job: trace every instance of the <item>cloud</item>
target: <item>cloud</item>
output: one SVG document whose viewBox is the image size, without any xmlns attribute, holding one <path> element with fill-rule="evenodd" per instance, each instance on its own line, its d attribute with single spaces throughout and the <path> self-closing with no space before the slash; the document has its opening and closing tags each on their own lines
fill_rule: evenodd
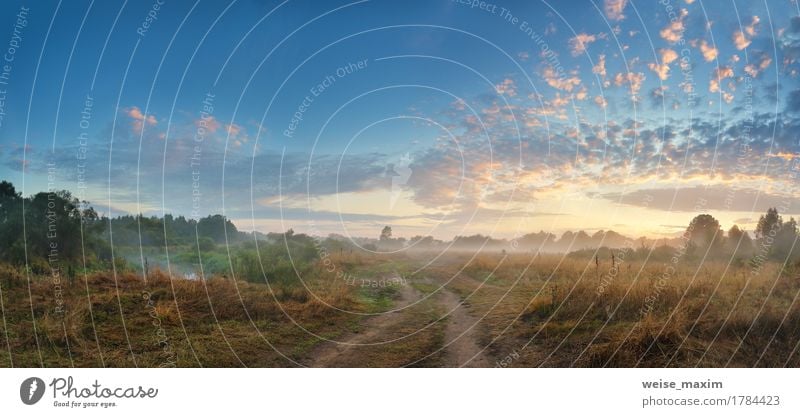
<svg viewBox="0 0 800 417">
<path fill-rule="evenodd" d="M 617 193 L 611 193 L 601 194 L 603 198 L 613 201 L 618 201 L 622 204 L 646 207 L 665 211 L 698 212 L 698 206 L 708 211 L 729 212 L 765 212 L 769 207 L 787 206 L 791 209 L 787 214 L 793 214 L 800 213 L 800 197 L 766 192 L 751 188 L 738 188 L 733 186 L 719 185 L 711 186 L 699 186 L 680 188 L 669 188 L 643 189 L 623 194 Z"/>
<path fill-rule="evenodd" d="M 670 69 L 669 64 L 673 62 L 678 59 L 678 54 L 674 50 L 670 49 L 659 49 L 660 59 L 660 63 L 656 62 L 648 64 L 649 68 L 658 75 L 661 80 L 667 80 L 669 77 L 669 71 Z"/>
<path fill-rule="evenodd" d="M 592 71 L 595 74 L 599 75 L 602 80 L 605 80 L 607 75 L 606 65 L 606 57 L 604 54 L 600 54 L 595 65 L 593 66 Z"/>
<path fill-rule="evenodd" d="M 754 15 L 751 20 L 751 24 L 746 26 L 745 26 L 744 30 L 747 35 L 751 37 L 755 36 L 757 32 L 757 26 L 760 22 L 760 18 L 759 17 Z"/>
<path fill-rule="evenodd" d="M 746 48 L 750 45 L 751 41 L 746 37 L 742 31 L 736 31 L 734 33 L 732 39 L 734 45 L 737 49 L 742 50 Z"/>
<path fill-rule="evenodd" d="M 259 192 L 262 197 L 281 195 L 314 197 L 339 193 L 362 192 L 388 188 L 392 178 L 385 176 L 387 169 L 386 155 L 378 153 L 338 155 L 320 155 L 312 157 L 304 153 L 287 154 L 282 161 L 280 155 L 264 154 L 255 156 L 253 178 L 259 179 Z M 242 183 L 250 183 L 250 162 L 246 158 L 226 170 L 226 176 L 237 175 Z"/>
<path fill-rule="evenodd" d="M 615 85 L 619 87 L 625 84 L 628 84 L 630 95 L 635 99 L 638 94 L 645 79 L 645 75 L 642 73 L 626 72 L 628 73 L 619 73 L 615 76 L 614 81 Z"/>
<path fill-rule="evenodd" d="M 732 103 L 735 97 L 732 93 L 726 92 L 722 92 L 723 101 L 728 104 Z"/>
<path fill-rule="evenodd" d="M 786 110 L 793 113 L 800 113 L 800 90 L 797 89 L 790 92 L 787 98 Z"/>
<path fill-rule="evenodd" d="M 484 197 L 493 171 L 496 167 L 495 162 L 487 156 L 485 145 L 476 143 L 459 146 L 452 144 L 428 149 L 415 156 L 414 161 L 411 165 L 412 173 L 408 180 L 407 185 L 413 193 L 413 198 L 416 203 L 428 208 L 465 210 L 476 206 Z"/>
<path fill-rule="evenodd" d="M 506 95 L 513 98 L 517 94 L 516 89 L 516 85 L 514 81 L 510 78 L 506 78 L 500 83 L 495 85 L 495 89 L 498 95 Z"/>
<path fill-rule="evenodd" d="M 425 217 L 423 216 L 402 216 L 374 213 L 370 214 L 364 213 L 351 213 L 339 211 L 320 210 L 316 210 L 305 207 L 300 208 L 283 205 L 282 203 L 270 200 L 257 201 L 257 205 L 253 209 L 247 208 L 239 208 L 232 210 L 227 210 L 226 215 L 230 217 L 245 219 L 250 220 L 254 217 L 257 219 L 282 219 L 288 221 L 306 220 L 306 223 L 319 221 L 348 222 L 363 222 L 367 221 L 386 222 Z"/>
<path fill-rule="evenodd" d="M 137 106 L 132 106 L 134 107 L 127 108 L 123 110 L 128 117 L 132 119 L 131 123 L 131 127 L 134 133 L 140 134 L 145 126 L 154 126 L 158 123 L 156 118 L 152 114 L 148 115 L 144 115 L 141 111 Z"/>
<path fill-rule="evenodd" d="M 198 118 L 194 122 L 195 127 L 204 129 L 210 133 L 215 133 L 221 125 L 219 121 L 212 115 L 207 116 Z"/>
<path fill-rule="evenodd" d="M 5 160 L 3 164 L 6 167 L 15 171 L 28 172 L 31 164 L 31 159 L 15 158 Z"/>
<path fill-rule="evenodd" d="M 772 58 L 767 54 L 763 54 L 760 61 L 756 65 L 755 63 L 746 65 L 744 68 L 745 73 L 753 78 L 757 78 L 760 74 L 762 72 L 768 68 L 772 62 Z"/>
<path fill-rule="evenodd" d="M 31 158 L 38 161 L 44 160 L 40 152 L 35 152 L 33 147 L 30 144 L 22 145 L 12 142 L 10 143 L 0 144 L 0 157 L 2 157 L 2 165 L 14 171 L 19 171 L 28 172 L 31 162 Z"/>
<path fill-rule="evenodd" d="M 660 32 L 660 36 L 665 40 L 671 43 L 678 43 L 682 37 L 685 30 L 685 20 L 688 15 L 688 11 L 685 9 L 681 9 L 677 16 L 665 27 Z"/>
<path fill-rule="evenodd" d="M 787 63 L 794 63 L 800 56 L 800 16 L 791 16 L 789 26 L 783 30 L 783 34 L 779 32 L 778 39 L 778 44 L 784 56 L 784 61 Z"/>
<path fill-rule="evenodd" d="M 227 124 L 226 127 L 227 134 L 233 137 L 237 136 L 241 133 L 243 129 L 240 125 L 234 124 Z"/>
<path fill-rule="evenodd" d="M 569 75 L 557 72 L 551 67 L 547 66 L 542 73 L 542 77 L 548 85 L 559 90 L 570 92 L 575 88 L 581 84 L 580 78 L 573 74 Z"/>
<path fill-rule="evenodd" d="M 105 200 L 107 191 L 111 193 L 111 205 L 130 213 L 139 210 L 148 213 L 163 206 L 167 211 L 187 215 L 192 212 L 193 190 L 198 189 L 202 195 L 201 213 L 220 213 L 223 189 L 225 194 L 225 210 L 250 210 L 252 188 L 254 200 L 280 195 L 301 198 L 308 196 L 312 199 L 340 192 L 367 192 L 371 190 L 391 189 L 386 176 L 386 155 L 374 153 L 339 155 L 316 155 L 312 158 L 306 153 L 287 153 L 284 158 L 275 153 L 258 153 L 237 149 L 235 144 L 225 149 L 225 135 L 229 129 L 241 141 L 246 134 L 245 128 L 236 124 L 221 125 L 215 134 L 209 134 L 202 143 L 201 159 L 195 159 L 197 154 L 195 138 L 198 127 L 195 117 L 175 121 L 170 128 L 169 141 L 147 148 L 140 152 L 137 140 L 139 136 L 125 128 L 117 132 L 111 153 L 111 122 L 91 139 L 92 146 L 88 148 L 82 169 L 88 200 Z M 28 157 L 35 162 L 30 167 L 37 175 L 46 174 L 46 167 L 36 161 L 53 161 L 57 166 L 74 167 L 77 144 L 66 143 L 51 152 L 49 148 Z M 126 108 L 123 114 L 132 120 L 152 124 L 139 109 Z M 64 169 L 63 179 L 66 184 L 78 182 L 77 171 Z M 11 161 L 17 156 L 8 149 L 3 152 L 3 162 Z"/>
<path fill-rule="evenodd" d="M 249 141 L 249 137 L 245 128 L 237 123 L 224 124 L 224 130 L 227 137 L 228 143 L 231 147 L 236 148 L 240 148 Z"/>
<path fill-rule="evenodd" d="M 659 108 L 663 107 L 666 99 L 667 95 L 668 86 L 664 85 L 656 87 L 651 90 L 650 97 L 652 101 L 653 108 Z"/>
<path fill-rule="evenodd" d="M 584 33 L 580 33 L 570 39 L 569 41 L 571 52 L 573 56 L 577 56 L 585 52 L 589 44 L 597 40 L 597 36 Z"/>
<path fill-rule="evenodd" d="M 627 3 L 627 0 L 604 0 L 604 11 L 607 18 L 614 21 L 618 21 L 622 20 L 626 17 L 623 13 Z"/>
<path fill-rule="evenodd" d="M 709 92 L 714 93 L 720 92 L 720 84 L 724 79 L 733 77 L 734 73 L 732 67 L 717 67 L 713 72 L 709 81 Z"/>
<path fill-rule="evenodd" d="M 781 183 L 785 165 L 797 162 L 798 147 L 794 134 L 800 130 L 800 122 L 789 111 L 780 116 L 757 114 L 740 123 L 738 116 L 697 114 L 691 119 L 668 113 L 655 122 L 648 113 L 634 121 L 612 111 L 609 121 L 593 122 L 581 113 L 573 120 L 565 120 L 573 99 L 587 99 L 576 107 L 591 107 L 589 115 L 609 104 L 590 84 L 583 84 L 574 71 L 560 74 L 548 66 L 543 74 L 552 88 L 547 96 L 529 96 L 517 91 L 512 78 L 501 78 L 482 95 L 453 102 L 444 117 L 443 125 L 453 126 L 461 150 L 441 141 L 415 151 L 410 178 L 403 186 L 403 195 L 424 210 L 458 215 L 476 210 L 494 210 L 510 197 L 521 207 L 524 201 L 564 197 L 563 190 L 598 189 L 610 194 L 624 186 L 634 189 L 681 184 L 682 189 L 694 184 L 738 183 L 744 189 L 756 190 L 761 179 L 771 186 Z M 212 120 L 206 124 L 217 133 L 203 145 L 201 187 L 204 198 L 204 211 L 215 212 L 214 201 L 222 201 L 223 184 L 226 210 L 249 210 L 251 187 L 254 201 L 273 201 L 281 196 L 299 201 L 323 198 L 338 193 L 366 193 L 390 189 L 390 179 L 386 174 L 389 156 L 379 153 L 310 156 L 304 153 L 256 153 L 237 151 L 223 162 L 225 135 L 241 139 L 246 133 L 244 126 Z M 191 205 L 192 175 L 191 169 L 192 139 L 197 129 L 196 115 L 172 124 L 167 143 L 141 155 L 140 171 L 136 171 L 140 156 L 134 143 L 116 142 L 110 162 L 108 147 L 95 146 L 88 169 L 93 180 L 120 193 L 112 203 L 134 202 L 137 197 L 157 208 L 163 198 L 168 208 Z M 721 100 L 733 101 L 734 68 L 722 67 L 713 72 Z M 643 95 L 645 73 L 621 73 L 609 78 L 609 82 Z M 519 123 L 520 135 L 493 95 L 492 87 L 507 96 L 515 112 L 523 116 L 524 123 Z M 467 102 L 487 119 L 488 141 L 472 128 L 478 124 L 464 115 Z M 125 109 L 125 116 L 145 125 L 158 123 L 155 118 L 134 107 Z M 678 61 L 676 52 L 670 48 L 658 50 L 660 64 L 670 65 Z M 601 55 L 591 71 L 606 78 L 606 56 Z M 737 147 L 745 142 L 753 152 L 744 162 L 737 159 Z M 755 70 L 771 63 L 769 56 L 751 55 Z M 785 103 L 800 112 L 800 92 L 792 92 Z M 665 88 L 648 89 L 648 96 L 671 100 Z M 65 166 L 74 160 L 74 149 L 65 149 Z M 690 199 L 701 193 L 681 190 L 681 200 Z M 141 182 L 141 195 L 134 193 L 137 177 Z M 765 161 L 769 161 L 769 174 L 764 174 Z M 127 128 L 117 134 L 133 136 Z M 782 191 L 768 190 L 772 196 Z M 618 88 L 612 94 L 623 95 Z"/>
<path fill-rule="evenodd" d="M 702 40 L 699 47 L 704 58 L 706 62 L 710 62 L 714 60 L 718 57 L 718 49 L 710 45 L 704 40 Z"/>
<path fill-rule="evenodd" d="M 593 100 L 596 105 L 601 108 L 603 108 L 607 107 L 607 103 L 606 99 L 602 96 L 595 96 L 594 100 Z"/>
<path fill-rule="evenodd" d="M 750 24 L 745 26 L 740 30 L 735 31 L 732 38 L 734 45 L 738 50 L 742 50 L 748 47 L 751 43 L 753 38 L 757 33 L 757 27 L 761 19 L 757 16 L 752 16 Z"/>
</svg>

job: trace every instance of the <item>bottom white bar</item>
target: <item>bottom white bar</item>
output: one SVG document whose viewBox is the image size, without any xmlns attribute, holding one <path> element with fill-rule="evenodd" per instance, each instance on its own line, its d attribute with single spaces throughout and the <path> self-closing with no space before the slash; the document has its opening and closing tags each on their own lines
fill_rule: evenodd
<svg viewBox="0 0 800 417">
<path fill-rule="evenodd" d="M 800 372 L 794 369 L 218 369 L 0 369 L 0 416 L 79 415 L 93 414 L 133 416 L 179 412 L 186 416 L 245 416 L 257 412 L 261 415 L 388 416 L 432 415 L 462 416 L 545 415 L 551 413 L 606 415 L 702 415 L 707 416 L 800 415 L 797 385 Z M 36 395 L 26 383 L 38 377 L 45 385 L 41 399 L 29 406 L 23 402 L 23 395 L 31 402 Z M 123 398 L 127 395 L 139 395 L 145 398 Z"/>
</svg>

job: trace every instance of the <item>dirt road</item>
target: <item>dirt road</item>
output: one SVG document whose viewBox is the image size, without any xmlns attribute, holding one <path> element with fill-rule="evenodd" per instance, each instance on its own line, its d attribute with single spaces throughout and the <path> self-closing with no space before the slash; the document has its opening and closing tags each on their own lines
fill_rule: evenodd
<svg viewBox="0 0 800 417">
<path fill-rule="evenodd" d="M 445 367 L 489 367 L 493 366 L 478 341 L 478 328 L 477 319 L 470 315 L 465 304 L 461 304 L 461 299 L 454 293 L 446 288 L 442 288 L 438 297 L 446 311 L 450 313 L 447 318 L 445 333 Z"/>
<path fill-rule="evenodd" d="M 361 325 L 362 331 L 355 333 L 348 333 L 338 340 L 330 342 L 325 342 L 312 351 L 311 355 L 312 359 L 308 366 L 313 367 L 336 367 L 349 366 L 352 361 L 349 355 L 355 348 L 369 344 L 373 344 L 394 339 L 391 335 L 386 335 L 386 330 L 393 325 L 403 320 L 404 311 L 400 310 L 372 316 L 364 320 Z M 418 291 L 409 285 L 403 285 L 399 291 L 399 297 L 395 302 L 392 310 L 398 310 L 412 304 L 423 296 Z M 381 345 L 377 344 L 370 347 L 374 349 L 379 349 Z"/>
<path fill-rule="evenodd" d="M 331 367 L 370 366 L 358 359 L 365 355 L 364 351 L 397 348 L 389 345 L 405 343 L 399 339 L 405 335 L 396 333 L 398 328 L 414 331 L 419 328 L 408 329 L 407 323 L 417 323 L 420 319 L 411 315 L 418 314 L 420 309 L 436 310 L 432 326 L 443 328 L 443 340 L 436 346 L 429 346 L 430 351 L 413 352 L 417 358 L 438 355 L 441 359 L 441 367 L 491 367 L 492 363 L 480 346 L 478 334 L 480 328 L 476 323 L 477 319 L 470 315 L 467 307 L 455 293 L 445 287 L 440 288 L 421 305 L 405 309 L 424 298 L 424 294 L 409 284 L 401 286 L 391 310 L 398 310 L 365 318 L 361 324 L 359 332 L 350 332 L 333 341 L 322 343 L 310 352 L 307 367 Z M 425 284 L 434 284 L 425 280 Z"/>
</svg>

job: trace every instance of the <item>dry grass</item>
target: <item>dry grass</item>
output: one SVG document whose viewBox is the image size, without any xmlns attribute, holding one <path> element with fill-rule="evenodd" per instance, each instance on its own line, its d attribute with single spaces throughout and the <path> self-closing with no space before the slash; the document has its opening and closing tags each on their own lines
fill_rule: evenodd
<svg viewBox="0 0 800 417">
<path fill-rule="evenodd" d="M 317 298 L 301 285 L 278 287 L 272 291 L 265 285 L 216 278 L 205 281 L 173 279 L 158 271 L 151 273 L 145 283 L 140 276 L 121 274 L 115 278 L 108 273 L 95 274 L 71 283 L 63 281 L 56 285 L 50 276 L 32 277 L 29 290 L 27 279 L 12 268 L 0 265 L 0 280 L 6 328 L 0 330 L 0 365 L 5 366 L 214 366 L 293 366 L 296 358 L 303 353 L 297 346 L 312 346 L 319 340 L 303 330 L 331 335 L 344 331 L 354 318 L 329 308 L 325 302 L 345 310 L 363 308 L 352 293 L 351 288 L 314 281 L 307 283 Z M 63 314 L 56 310 L 58 301 L 63 303 Z"/>
<path fill-rule="evenodd" d="M 724 263 L 677 263 L 672 270 L 666 263 L 624 263 L 613 273 L 609 260 L 596 269 L 594 262 L 551 256 L 530 257 L 515 255 L 502 260 L 501 256 L 483 255 L 470 262 L 464 257 L 445 260 L 429 271 L 441 280 L 449 279 L 465 264 L 464 272 L 456 277 L 449 286 L 469 301 L 473 315 L 481 317 L 485 343 L 496 358 L 503 358 L 514 352 L 520 356 L 510 366 L 603 366 L 620 367 L 643 366 L 800 366 L 800 352 L 794 352 L 800 342 L 800 301 L 792 303 L 800 288 L 800 277 L 794 269 L 779 275 L 779 265 L 765 265 L 754 274 L 749 266 L 732 266 L 726 270 Z"/>
<path fill-rule="evenodd" d="M 399 270 L 417 291 L 429 293 L 448 280 L 447 289 L 459 295 L 478 324 L 478 340 L 492 359 L 513 366 L 651 367 L 800 366 L 800 302 L 794 302 L 800 290 L 800 278 L 795 268 L 780 273 L 778 264 L 766 264 L 754 273 L 751 267 L 718 263 L 622 263 L 614 273 L 608 260 L 596 268 L 594 261 L 549 256 L 497 255 L 448 255 L 414 275 L 407 274 L 425 260 L 401 256 L 372 256 L 346 252 L 329 254 L 337 269 L 331 272 L 321 262 L 305 282 L 288 280 L 273 286 L 220 279 L 193 281 L 170 278 L 156 270 L 146 282 L 134 275 L 97 274 L 56 285 L 49 276 L 32 276 L 29 289 L 27 276 L 0 264 L 4 325 L 0 332 L 0 366 L 289 366 L 309 362 L 321 342 L 307 331 L 335 340 L 366 330 L 364 318 L 334 310 L 329 305 L 352 311 L 373 312 L 390 308 L 393 299 L 382 293 L 369 295 L 336 274 L 340 269 L 356 277 L 376 278 Z M 430 329 L 395 343 L 355 348 L 341 363 L 348 366 L 402 366 L 429 355 L 419 366 L 441 366 L 445 320 Z M 440 318 L 445 313 L 434 297 L 400 313 L 376 337 L 383 340 L 408 335 Z M 62 300 L 66 313 L 56 314 L 57 301 Z"/>
</svg>

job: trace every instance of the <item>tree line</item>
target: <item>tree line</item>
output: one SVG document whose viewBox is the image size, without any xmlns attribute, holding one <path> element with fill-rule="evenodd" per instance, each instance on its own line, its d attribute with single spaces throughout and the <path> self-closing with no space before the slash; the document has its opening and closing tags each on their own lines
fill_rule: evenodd
<svg viewBox="0 0 800 417">
<path fill-rule="evenodd" d="M 710 214 L 702 214 L 695 216 L 681 236 L 661 239 L 643 238 L 630 238 L 613 231 L 600 230 L 591 234 L 584 231 L 565 231 L 561 236 L 545 231 L 530 233 L 511 239 L 501 239 L 479 234 L 468 236 L 457 236 L 451 241 L 438 240 L 430 236 L 415 236 L 409 239 L 393 237 L 391 225 L 383 227 L 377 240 L 362 239 L 362 244 L 367 243 L 381 249 L 392 249 L 427 250 L 440 249 L 476 251 L 475 250 L 520 252 L 564 252 L 579 256 L 594 256 L 599 249 L 634 248 L 642 258 L 656 259 L 673 257 L 675 247 L 681 247 L 686 258 L 693 259 L 709 259 L 732 258 L 742 260 L 758 259 L 792 263 L 800 262 L 800 245 L 795 244 L 799 236 L 797 222 L 792 216 L 786 221 L 776 208 L 769 208 L 766 213 L 760 216 L 752 235 L 735 224 L 725 233 L 719 221 Z"/>
<path fill-rule="evenodd" d="M 36 272 L 46 272 L 55 263 L 63 267 L 86 267 L 100 269 L 120 260 L 113 259 L 111 245 L 115 247 L 184 247 L 177 255 L 185 255 L 187 262 L 199 252 L 212 253 L 218 245 L 237 244 L 234 266 L 256 277 L 260 268 L 252 237 L 267 242 L 257 250 L 268 256 L 276 270 L 287 273 L 293 259 L 308 263 L 319 257 L 320 247 L 352 251 L 356 244 L 370 250 L 396 249 L 401 248 L 432 250 L 562 251 L 580 254 L 600 247 L 613 248 L 630 247 L 636 244 L 645 254 L 647 246 L 655 248 L 657 254 L 671 257 L 669 247 L 685 246 L 685 257 L 701 259 L 730 258 L 761 261 L 770 260 L 795 263 L 800 261 L 800 245 L 796 245 L 799 226 L 792 216 L 786 221 L 776 208 L 770 208 L 758 221 L 752 235 L 734 224 L 725 234 L 718 220 L 709 214 L 700 214 L 692 219 L 683 236 L 663 241 L 642 238 L 634 240 L 612 231 L 583 232 L 564 232 L 560 237 L 548 232 L 529 233 L 514 239 L 496 239 L 485 235 L 457 236 L 450 242 L 438 240 L 430 236 L 416 236 L 409 239 L 393 237 L 391 226 L 384 227 L 377 239 L 354 238 L 332 235 L 320 242 L 314 237 L 289 231 L 285 233 L 249 233 L 239 231 L 231 221 L 222 215 L 211 215 L 198 219 L 168 214 L 162 217 L 138 215 L 125 215 L 112 218 L 101 216 L 86 201 L 80 201 L 67 191 L 40 192 L 24 198 L 9 181 L 0 181 L 0 260 L 16 265 L 28 265 Z M 228 261 L 220 254 L 218 262 L 220 272 L 227 267 Z M 289 260 L 286 245 L 294 256 Z"/>
<path fill-rule="evenodd" d="M 728 230 L 727 235 L 723 232 L 719 221 L 709 214 L 701 214 L 692 219 L 684 235 L 689 256 L 709 258 L 717 258 L 730 257 L 741 259 L 768 259 L 780 262 L 795 263 L 800 261 L 800 245 L 796 245 L 798 238 L 798 226 L 796 220 L 792 217 L 785 221 L 776 208 L 769 208 L 765 214 L 761 215 L 756 225 L 753 238 L 749 233 L 734 225 Z"/>
<path fill-rule="evenodd" d="M 0 260 L 17 265 L 27 265 L 42 273 L 56 263 L 65 266 L 92 266 L 101 267 L 112 262 L 111 242 L 116 246 L 152 246 L 156 247 L 188 245 L 197 245 L 201 251 L 211 250 L 218 244 L 241 242 L 249 234 L 239 231 L 230 220 L 221 215 L 211 215 L 197 220 L 168 214 L 163 217 L 136 215 L 127 215 L 110 218 L 98 215 L 97 211 L 84 201 L 80 201 L 66 190 L 42 192 L 24 198 L 9 181 L 1 181 L 0 186 Z"/>
</svg>

